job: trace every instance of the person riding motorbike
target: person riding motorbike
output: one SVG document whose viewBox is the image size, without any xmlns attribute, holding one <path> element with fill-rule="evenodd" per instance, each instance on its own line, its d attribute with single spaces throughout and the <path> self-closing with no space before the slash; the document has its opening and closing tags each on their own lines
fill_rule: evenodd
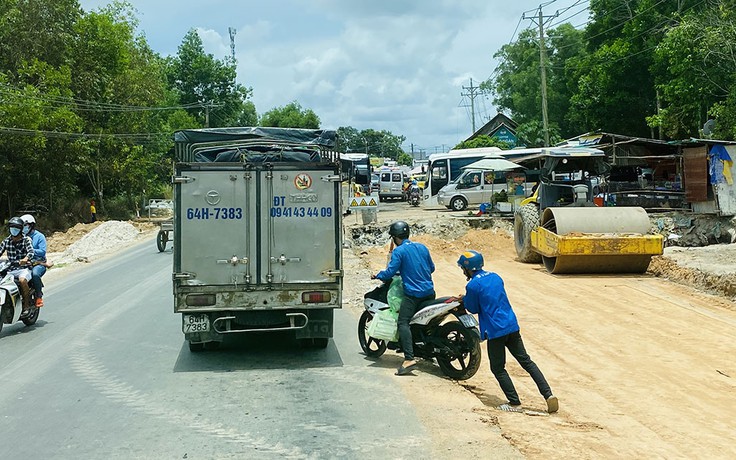
<svg viewBox="0 0 736 460">
<path fill-rule="evenodd" d="M 43 285 L 41 278 L 50 266 L 46 259 L 47 244 L 45 235 L 35 228 L 36 224 L 35 218 L 31 214 L 26 214 L 20 217 L 24 224 L 23 230 L 23 234 L 31 238 L 34 254 L 32 260 L 32 283 L 34 287 L 36 295 L 35 307 L 40 307 L 44 306 L 42 289 Z"/>
<path fill-rule="evenodd" d="M 398 327 L 400 343 L 405 356 L 404 360 L 395 375 L 405 375 L 410 373 L 417 365 L 414 355 L 412 335 L 409 322 L 422 303 L 436 298 L 432 277 L 435 267 L 427 247 L 420 243 L 416 243 L 409 240 L 410 230 L 409 225 L 403 221 L 396 221 L 389 227 L 389 234 L 395 247 L 391 253 L 391 257 L 386 269 L 372 276 L 371 279 L 378 279 L 384 282 L 390 282 L 395 274 L 400 273 L 403 282 L 405 295 L 400 307 L 398 321 Z"/>
<path fill-rule="evenodd" d="M 421 196 L 421 190 L 416 179 L 413 179 L 409 188 L 408 194 L 410 203 L 414 201 L 418 202 Z"/>
<path fill-rule="evenodd" d="M 23 310 L 25 313 L 29 308 L 30 295 L 29 282 L 32 277 L 31 271 L 26 267 L 34 255 L 34 252 L 31 239 L 23 234 L 23 221 L 18 217 L 12 217 L 8 222 L 10 236 L 6 237 L 0 244 L 0 256 L 7 251 L 7 256 L 10 263 L 10 269 L 8 273 L 13 275 L 19 285 L 22 296 Z"/>
</svg>

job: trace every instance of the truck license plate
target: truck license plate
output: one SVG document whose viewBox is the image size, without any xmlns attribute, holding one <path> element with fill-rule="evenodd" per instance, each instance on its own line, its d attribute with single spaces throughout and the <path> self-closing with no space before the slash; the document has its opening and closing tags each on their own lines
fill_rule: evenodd
<svg viewBox="0 0 736 460">
<path fill-rule="evenodd" d="M 474 316 L 473 316 L 469 314 L 464 314 L 466 315 L 462 315 L 458 318 L 463 325 L 467 328 L 472 328 L 477 326 L 478 324 Z"/>
<path fill-rule="evenodd" d="M 183 315 L 183 332 L 185 333 L 208 332 L 210 329 L 210 324 L 208 316 L 203 314 L 198 314 L 196 315 Z"/>
</svg>

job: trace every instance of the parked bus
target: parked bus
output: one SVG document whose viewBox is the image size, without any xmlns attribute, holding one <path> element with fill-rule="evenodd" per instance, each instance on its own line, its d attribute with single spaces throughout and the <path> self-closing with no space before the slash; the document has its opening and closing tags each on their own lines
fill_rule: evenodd
<svg viewBox="0 0 736 460">
<path fill-rule="evenodd" d="M 437 205 L 436 196 L 440 189 L 456 178 L 463 172 L 461 168 L 489 156 L 499 156 L 502 150 L 496 147 L 484 147 L 482 148 L 452 150 L 446 153 L 433 154 L 429 156 L 426 185 L 424 189 L 424 203 L 430 205 Z"/>
<path fill-rule="evenodd" d="M 524 172 L 528 188 L 532 187 L 534 183 L 539 181 L 541 164 L 534 166 L 532 160 L 538 157 L 542 159 L 545 151 L 552 150 L 581 151 L 586 149 L 578 147 L 565 147 L 533 148 L 502 150 L 496 147 L 488 147 L 468 149 L 451 150 L 450 152 L 430 155 L 426 186 L 423 198 L 426 205 L 438 206 L 437 195 L 440 189 L 460 176 L 463 172 L 462 168 L 484 158 L 503 158 L 515 162 L 523 162 L 526 166 Z M 504 177 L 500 176 L 496 178 L 495 183 L 504 183 Z"/>
</svg>

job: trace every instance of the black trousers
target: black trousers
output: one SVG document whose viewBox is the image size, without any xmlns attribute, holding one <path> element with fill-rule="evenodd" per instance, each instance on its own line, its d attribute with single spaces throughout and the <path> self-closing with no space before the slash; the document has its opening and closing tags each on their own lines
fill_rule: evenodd
<svg viewBox="0 0 736 460">
<path fill-rule="evenodd" d="M 552 396 L 552 392 L 545 378 L 539 368 L 531 359 L 526 351 L 519 331 L 498 338 L 487 340 L 487 347 L 488 355 L 490 362 L 490 367 L 500 386 L 506 397 L 511 405 L 517 405 L 521 404 L 519 398 L 512 381 L 509 375 L 505 369 L 506 358 L 505 349 L 508 349 L 511 354 L 526 372 L 528 372 L 536 384 L 541 395 L 546 399 Z"/>
<path fill-rule="evenodd" d="M 435 299 L 436 296 L 434 292 L 430 295 L 425 297 L 419 298 L 408 295 L 405 295 L 400 307 L 398 319 L 398 328 L 400 345 L 404 353 L 405 360 L 414 360 L 413 341 L 409 323 L 421 304 L 426 301 Z"/>
</svg>

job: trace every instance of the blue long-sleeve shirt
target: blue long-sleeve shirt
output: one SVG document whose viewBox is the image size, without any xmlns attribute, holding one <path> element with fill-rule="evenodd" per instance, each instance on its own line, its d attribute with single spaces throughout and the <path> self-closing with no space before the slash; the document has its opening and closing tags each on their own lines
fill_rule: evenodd
<svg viewBox="0 0 736 460">
<path fill-rule="evenodd" d="M 45 236 L 40 232 L 35 230 L 28 235 L 31 239 L 34 253 L 33 260 L 42 261 L 46 261 L 47 244 Z"/>
<path fill-rule="evenodd" d="M 378 273 L 375 277 L 387 283 L 398 271 L 403 281 L 404 290 L 405 294 L 420 298 L 428 296 L 434 293 L 434 286 L 431 275 L 434 271 L 435 267 L 427 247 L 420 243 L 415 243 L 407 239 L 393 250 L 389 263 L 386 269 Z"/>
<path fill-rule="evenodd" d="M 519 325 L 515 314 L 508 299 L 502 278 L 495 273 L 478 270 L 466 285 L 466 294 L 464 298 L 464 307 L 469 312 L 478 314 L 482 339 L 493 339 L 504 336 L 519 330 Z"/>
</svg>

